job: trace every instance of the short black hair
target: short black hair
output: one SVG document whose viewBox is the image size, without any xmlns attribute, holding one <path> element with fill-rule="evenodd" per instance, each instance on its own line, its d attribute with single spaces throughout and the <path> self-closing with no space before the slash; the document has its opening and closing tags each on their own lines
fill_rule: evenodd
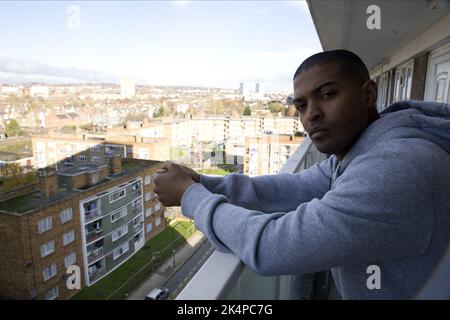
<svg viewBox="0 0 450 320">
<path fill-rule="evenodd" d="M 335 63 L 339 64 L 340 68 L 346 72 L 350 71 L 353 75 L 361 77 L 361 79 L 365 80 L 370 79 L 369 72 L 366 66 L 360 57 L 354 53 L 350 51 L 340 49 L 342 50 L 334 50 L 321 52 L 313 55 L 304 60 L 298 68 L 295 73 L 293 79 L 294 80 L 303 72 L 316 65 L 321 65 L 329 63 Z"/>
</svg>

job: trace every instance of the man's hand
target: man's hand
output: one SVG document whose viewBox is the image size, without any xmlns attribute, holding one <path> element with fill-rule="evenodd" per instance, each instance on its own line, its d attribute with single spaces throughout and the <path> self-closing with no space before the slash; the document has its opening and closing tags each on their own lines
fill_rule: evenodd
<svg viewBox="0 0 450 320">
<path fill-rule="evenodd" d="M 155 184 L 154 192 L 158 195 L 158 199 L 165 207 L 176 206 L 181 206 L 181 199 L 185 191 L 195 182 L 191 176 L 189 171 L 186 168 L 168 161 L 164 163 L 162 168 L 157 170 L 157 174 L 154 180 Z M 195 172 L 192 169 L 188 169 Z"/>
<path fill-rule="evenodd" d="M 194 170 L 190 168 L 185 166 L 181 166 L 182 169 L 186 171 L 191 178 L 191 179 L 197 183 L 200 183 L 200 174 L 195 171 Z"/>
</svg>

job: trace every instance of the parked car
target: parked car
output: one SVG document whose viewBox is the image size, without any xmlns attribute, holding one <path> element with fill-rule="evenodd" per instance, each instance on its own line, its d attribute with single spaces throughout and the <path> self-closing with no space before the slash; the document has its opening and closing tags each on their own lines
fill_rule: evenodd
<svg viewBox="0 0 450 320">
<path fill-rule="evenodd" d="M 169 296 L 169 290 L 166 288 L 154 288 L 146 295 L 145 300 L 166 300 Z"/>
</svg>

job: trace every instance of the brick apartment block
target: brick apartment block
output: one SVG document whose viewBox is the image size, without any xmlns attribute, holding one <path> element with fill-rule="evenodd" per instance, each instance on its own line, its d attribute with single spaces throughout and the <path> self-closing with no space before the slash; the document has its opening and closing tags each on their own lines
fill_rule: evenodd
<svg viewBox="0 0 450 320">
<path fill-rule="evenodd" d="M 160 166 L 160 162 L 156 161 L 121 158 L 118 154 L 105 163 L 89 163 L 73 165 L 56 171 L 50 168 L 40 169 L 40 183 L 36 187 L 22 188 L 22 194 L 14 193 L 0 194 L 0 270 L 0 296 L 4 298 L 21 299 L 67 299 L 76 294 L 78 290 L 68 290 L 66 269 L 70 265 L 78 265 L 81 271 L 81 288 L 92 285 L 127 260 L 149 240 L 166 227 L 165 209 L 153 193 L 153 180 L 155 172 Z"/>
</svg>

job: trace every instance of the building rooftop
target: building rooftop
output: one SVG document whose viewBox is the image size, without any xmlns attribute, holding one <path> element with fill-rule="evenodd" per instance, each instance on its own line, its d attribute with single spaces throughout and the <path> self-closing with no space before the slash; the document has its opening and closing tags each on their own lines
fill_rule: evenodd
<svg viewBox="0 0 450 320">
<path fill-rule="evenodd" d="M 87 164 L 73 165 L 75 166 L 65 168 L 57 171 L 56 174 L 66 176 L 74 176 L 88 172 L 94 172 L 100 170 L 101 168 L 106 166 L 106 164 L 102 164 L 86 163 Z"/>
<path fill-rule="evenodd" d="M 108 176 L 106 179 L 93 186 L 83 189 L 70 189 L 67 187 L 63 187 L 59 189 L 56 195 L 46 198 L 42 191 L 38 190 L 3 201 L 0 202 L 0 213 L 6 213 L 18 215 L 23 215 L 31 212 L 37 209 L 51 204 L 72 196 L 85 192 L 90 189 L 96 188 L 112 182 L 117 179 L 137 172 L 147 167 L 151 167 L 161 163 L 160 161 L 147 160 L 131 159 L 127 158 L 122 160 L 122 166 L 123 170 L 121 174 Z M 77 174 L 91 170 L 97 170 L 103 165 L 95 164 L 84 164 L 64 169 L 55 173 L 59 175 L 70 174 Z"/>
</svg>

